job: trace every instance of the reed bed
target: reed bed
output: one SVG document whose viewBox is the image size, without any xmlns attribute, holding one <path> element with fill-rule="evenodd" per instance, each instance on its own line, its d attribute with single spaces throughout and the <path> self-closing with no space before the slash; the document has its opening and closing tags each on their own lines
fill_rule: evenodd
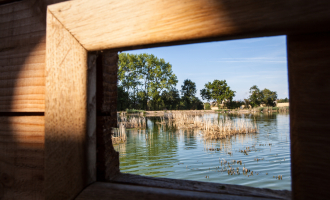
<svg viewBox="0 0 330 200">
<path fill-rule="evenodd" d="M 122 125 L 126 128 L 137 128 L 142 129 L 146 128 L 146 118 L 142 116 L 128 116 L 124 113 L 121 113 L 117 115 L 118 127 L 121 125 Z"/>
<path fill-rule="evenodd" d="M 167 113 L 166 118 L 168 119 L 168 123 L 172 123 L 174 125 L 179 129 L 196 129 L 201 130 L 202 134 L 203 134 L 205 139 L 210 139 L 214 140 L 221 139 L 233 136 L 238 134 L 242 134 L 257 133 L 259 128 L 255 122 L 254 123 L 246 119 L 232 120 L 228 118 L 219 119 L 217 118 L 206 118 L 205 116 L 191 115 L 184 113 Z"/>
<path fill-rule="evenodd" d="M 112 131 L 112 135 L 111 137 L 113 145 L 126 142 L 127 138 L 126 133 L 126 129 L 124 125 L 125 124 L 119 124 L 119 128 L 113 128 Z"/>
</svg>

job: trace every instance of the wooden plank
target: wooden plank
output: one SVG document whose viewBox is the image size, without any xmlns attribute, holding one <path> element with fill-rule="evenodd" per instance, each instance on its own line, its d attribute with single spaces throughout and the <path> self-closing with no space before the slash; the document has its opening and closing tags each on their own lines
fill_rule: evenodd
<svg viewBox="0 0 330 200">
<path fill-rule="evenodd" d="M 39 13 L 35 10 L 40 3 L 39 0 L 28 0 L 26 1 L 18 2 L 11 4 L 0 6 L 0 35 L 1 42 L 0 47 L 0 112 L 44 112 L 45 108 L 45 55 L 46 51 L 45 34 L 45 23 L 40 22 Z"/>
<path fill-rule="evenodd" d="M 45 106 L 44 100 L 45 88 L 45 45 L 43 43 L 39 45 L 33 45 L 23 46 L 21 50 L 15 48 L 5 51 L 0 52 L 0 92 L 0 112 L 44 112 Z"/>
<path fill-rule="evenodd" d="M 284 0 L 271 1 L 257 0 L 198 0 L 169 0 L 165 1 L 161 0 L 125 0 L 121 1 L 113 0 L 99 0 L 97 4 L 92 0 L 80 0 L 61 3 L 48 7 L 56 17 L 85 48 L 90 51 L 119 48 L 125 49 L 164 45 L 231 39 L 309 32 L 329 30 L 330 16 L 330 1 L 326 0 L 313 1 L 305 0 L 288 1 Z"/>
<path fill-rule="evenodd" d="M 22 2 L 15 2 L 15 4 L 2 4 L 0 7 L 0 14 L 8 14 L 6 13 L 11 12 L 15 10 L 17 11 L 26 9 L 26 5 L 21 3 Z M 14 2 L 16 0 L 2 0 L 5 1 L 10 1 Z"/>
<path fill-rule="evenodd" d="M 27 57 L 31 55 L 41 55 L 45 54 L 46 47 L 46 43 L 44 42 L 36 42 L 38 43 L 24 45 L 8 48 L 4 50 L 3 48 L 0 54 L 0 58 L 1 60 L 9 58 L 16 57 L 20 58 L 23 57 Z M 4 67 L 8 67 L 10 68 L 15 66 L 16 65 L 7 66 L 3 66 L 5 65 L 1 66 L 0 71 L 2 72 L 8 70 L 3 70 Z M 25 66 L 26 64 L 22 65 Z"/>
<path fill-rule="evenodd" d="M 120 174 L 112 178 L 111 181 L 117 183 L 138 185 L 143 186 L 164 188 L 173 189 L 195 191 L 213 193 L 233 195 L 247 196 L 251 196 L 267 198 L 272 198 L 291 199 L 291 192 L 287 190 L 275 190 L 259 188 L 255 188 L 246 186 L 234 185 L 214 183 L 194 181 L 176 179 L 148 177 L 144 176 L 130 174 L 126 174 L 120 173 Z"/>
<path fill-rule="evenodd" d="M 111 136 L 111 132 L 112 128 L 117 127 L 117 98 L 112 98 L 117 96 L 117 80 L 118 60 L 118 56 L 117 52 L 109 51 L 104 51 L 99 54 L 97 60 L 97 89 L 96 94 L 97 100 L 96 104 L 97 108 L 97 180 L 102 181 L 109 180 L 113 177 L 119 173 L 119 154 L 114 149 L 112 143 Z"/>
<path fill-rule="evenodd" d="M 134 185 L 120 184 L 100 182 L 96 182 L 90 186 L 85 189 L 75 200 L 105 200 L 110 198 L 113 199 L 129 200 L 134 199 L 153 199 L 165 200 L 170 199 L 176 200 L 183 199 L 217 199 L 228 200 L 241 199 L 246 200 L 251 199 L 276 199 L 274 198 L 265 198 L 253 196 L 245 196 L 235 195 L 221 194 L 202 192 L 191 191 L 183 190 L 169 189 L 152 187 L 138 186 Z"/>
<path fill-rule="evenodd" d="M 19 27 L 1 29 L 0 32 L 0 39 L 5 39 L 3 38 L 10 37 L 20 35 L 28 34 L 31 32 L 42 31 L 46 31 L 45 26 L 43 26 L 39 23 L 33 23 L 35 24 L 30 24 L 18 26 Z M 11 24 L 17 24 L 13 21 L 10 21 Z M 8 27 L 7 24 L 4 24 L 3 27 Z M 31 21 L 31 20 L 32 19 L 28 20 Z"/>
<path fill-rule="evenodd" d="M 21 35 L 8 37 L 6 39 L 2 39 L 3 42 L 0 45 L 0 50 L 2 51 L 7 50 L 11 50 L 20 46 L 26 46 L 34 44 L 36 45 L 38 44 L 45 43 L 45 31 L 39 31 L 35 32 L 32 32 L 28 34 Z"/>
<path fill-rule="evenodd" d="M 19 20 L 27 18 L 33 18 L 34 14 L 34 10 L 30 8 L 27 8 L 27 9 L 17 12 L 13 11 L 15 12 L 6 13 L 6 14 L 1 16 L 0 19 L 0 23 L 4 23 L 6 22 Z"/>
<path fill-rule="evenodd" d="M 72 36 L 52 14 L 47 12 L 47 23 L 46 86 L 45 129 L 45 200 L 72 199 L 80 193 L 84 187 L 88 184 L 87 179 L 88 173 L 86 160 L 87 120 L 87 51 Z"/>
<path fill-rule="evenodd" d="M 43 199 L 44 167 L 44 116 L 8 116 L 6 117 L 0 117 L 0 199 Z"/>
<path fill-rule="evenodd" d="M 1 28 L 2 26 L 2 30 L 13 29 L 25 26 L 25 27 L 32 26 L 33 26 L 37 24 L 40 26 L 41 24 L 35 20 L 31 20 L 31 18 L 23 18 L 25 19 L 15 20 L 17 21 L 12 21 L 1 23 L 0 24 Z M 44 24 L 44 30 L 46 30 L 46 26 Z"/>
<path fill-rule="evenodd" d="M 328 154 L 330 151 L 330 123 L 329 125 L 330 118 L 329 114 L 330 106 L 328 102 L 330 95 L 330 33 L 324 33 L 304 35 L 291 35 L 287 36 L 288 44 L 289 83 L 290 95 L 290 118 L 291 140 L 291 169 L 292 183 L 293 199 L 327 199 L 330 195 L 330 190 L 328 189 L 330 177 L 329 173 L 325 173 L 325 169 L 330 168 L 330 158 Z"/>
</svg>

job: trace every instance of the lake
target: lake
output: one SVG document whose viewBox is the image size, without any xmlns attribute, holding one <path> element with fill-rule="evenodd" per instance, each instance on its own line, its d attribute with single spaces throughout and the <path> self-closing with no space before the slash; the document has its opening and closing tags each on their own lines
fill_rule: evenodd
<svg viewBox="0 0 330 200">
<path fill-rule="evenodd" d="M 136 129 L 126 130 L 127 138 L 127 142 L 114 146 L 115 150 L 120 153 L 120 172 L 148 176 L 190 180 L 241 185 L 264 188 L 287 190 L 291 190 L 290 137 L 289 114 L 272 113 L 268 114 L 255 114 L 235 115 L 210 113 L 212 114 L 204 114 L 203 118 L 240 120 L 243 119 L 255 122 L 259 128 L 259 133 L 239 134 L 232 137 L 219 140 L 205 140 L 201 131 L 196 129 L 190 130 L 179 130 L 172 126 L 163 125 L 159 124 L 160 117 L 147 117 L 147 128 L 143 130 Z M 251 170 L 247 173 L 243 173 L 243 166 L 249 170 Z M 281 174 L 282 178 L 278 178 Z M 236 161 L 242 161 L 242 163 Z"/>
</svg>

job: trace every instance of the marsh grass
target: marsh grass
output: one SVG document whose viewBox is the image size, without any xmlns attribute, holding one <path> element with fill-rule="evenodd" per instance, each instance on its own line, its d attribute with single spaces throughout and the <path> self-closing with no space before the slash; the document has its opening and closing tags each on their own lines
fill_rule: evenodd
<svg viewBox="0 0 330 200">
<path fill-rule="evenodd" d="M 124 125 L 123 124 L 119 124 L 119 128 L 113 128 L 112 131 L 112 142 L 114 145 L 117 144 L 126 142 L 127 139 L 126 134 L 126 129 Z"/>
<path fill-rule="evenodd" d="M 177 113 L 167 113 L 166 118 L 168 119 L 168 123 L 175 125 L 179 129 L 195 129 L 200 130 L 203 135 L 205 139 L 209 139 L 214 140 L 221 139 L 233 136 L 239 134 L 257 133 L 259 129 L 256 122 L 251 122 L 244 118 L 240 119 L 234 121 L 227 117 L 221 119 L 219 118 L 207 118 L 203 116 L 195 114 L 194 116 L 189 114 L 176 112 Z"/>
<path fill-rule="evenodd" d="M 117 117 L 118 127 L 120 127 L 120 125 L 123 125 L 124 127 L 129 129 L 134 128 L 138 128 L 142 129 L 146 128 L 146 118 L 143 116 L 138 116 L 128 115 L 125 113 L 120 113 L 116 115 L 118 116 Z"/>
<path fill-rule="evenodd" d="M 160 127 L 158 131 L 162 130 L 165 131 L 170 128 L 174 130 L 178 129 L 181 130 L 195 130 L 200 132 L 206 140 L 217 140 L 231 137 L 235 135 L 243 135 L 251 133 L 257 133 L 259 129 L 255 122 L 249 120 L 244 118 L 233 120 L 228 117 L 220 118 L 219 117 L 209 118 L 202 112 L 194 111 L 175 112 L 167 111 L 160 117 L 160 121 L 156 122 Z M 126 141 L 126 129 L 146 129 L 146 118 L 143 116 L 138 116 L 128 115 L 123 112 L 117 114 L 118 126 L 120 128 L 114 128 L 112 139 L 114 144 L 120 143 Z"/>
<path fill-rule="evenodd" d="M 113 128 L 112 133 L 112 142 L 113 144 L 117 144 L 126 142 L 127 138 L 126 133 L 126 129 L 145 129 L 146 127 L 146 121 L 145 117 L 137 116 L 130 116 L 123 112 L 121 112 L 117 114 L 117 122 L 118 128 Z"/>
</svg>

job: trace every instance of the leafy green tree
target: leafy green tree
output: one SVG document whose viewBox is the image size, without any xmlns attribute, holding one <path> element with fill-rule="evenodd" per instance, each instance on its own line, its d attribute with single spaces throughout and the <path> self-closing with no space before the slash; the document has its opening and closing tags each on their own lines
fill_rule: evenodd
<svg viewBox="0 0 330 200">
<path fill-rule="evenodd" d="M 172 73 L 174 72 L 172 70 L 172 65 L 167 62 L 166 63 L 164 59 L 157 59 L 157 56 L 154 62 L 155 66 L 154 70 L 155 70 L 154 76 L 152 82 L 150 82 L 151 95 L 153 99 L 154 103 L 154 109 L 159 109 L 158 105 L 161 99 L 160 95 L 163 90 L 170 90 L 176 85 L 178 81 L 176 75 Z"/>
<path fill-rule="evenodd" d="M 215 80 L 211 83 L 212 82 L 207 82 L 209 83 L 205 84 L 205 88 L 200 91 L 202 98 L 204 101 L 205 99 L 208 101 L 213 100 L 217 101 L 218 105 L 219 105 L 224 101 L 226 100 L 231 102 L 236 92 L 231 90 L 229 86 L 227 85 L 226 80 Z"/>
<path fill-rule="evenodd" d="M 241 106 L 245 104 L 244 101 L 227 101 L 225 104 L 227 108 L 232 109 L 240 108 Z"/>
<path fill-rule="evenodd" d="M 173 88 L 170 91 L 164 90 L 161 97 L 163 101 L 164 105 L 165 108 L 169 110 L 178 110 L 180 102 L 180 98 L 179 91 L 177 89 Z"/>
<path fill-rule="evenodd" d="M 141 76 L 138 72 L 137 57 L 137 56 L 133 54 L 129 54 L 123 53 L 119 55 L 119 61 L 118 79 L 120 82 L 120 86 L 121 86 L 127 91 L 125 91 L 127 95 L 127 99 L 130 99 L 128 94 L 132 93 L 131 103 L 133 103 L 133 108 L 135 108 L 136 102 L 136 95 L 138 91 L 138 88 L 141 84 L 139 80 Z M 128 109 L 129 105 L 127 105 Z"/>
<path fill-rule="evenodd" d="M 182 87 L 181 85 L 181 90 L 182 100 L 184 104 L 184 109 L 191 109 L 191 106 L 193 98 L 195 95 L 197 90 L 196 89 L 196 84 L 189 79 L 185 79 L 187 80 L 184 80 Z"/>
<path fill-rule="evenodd" d="M 263 94 L 261 90 L 260 92 L 260 89 L 255 85 L 253 85 L 250 89 L 249 93 L 252 94 L 249 97 L 250 104 L 252 107 L 256 107 L 260 106 L 261 103 L 263 99 Z"/>
<path fill-rule="evenodd" d="M 211 108 L 210 103 L 205 103 L 204 106 L 205 104 L 205 108 L 203 109 L 207 110 L 211 110 Z"/>
<path fill-rule="evenodd" d="M 275 106 L 276 104 L 275 102 L 277 98 L 277 93 L 274 91 L 270 91 L 270 90 L 266 88 L 262 91 L 255 85 L 250 88 L 250 94 L 249 100 L 252 107 L 256 107 L 263 103 L 264 104 L 266 104 L 266 106 Z"/>
<path fill-rule="evenodd" d="M 193 96 L 195 97 L 192 97 L 191 108 L 189 109 L 196 110 L 203 110 L 204 108 L 203 102 L 197 97 Z"/>
<path fill-rule="evenodd" d="M 138 106 L 140 107 L 140 101 L 143 100 L 142 108 L 148 110 L 148 105 L 153 107 L 154 110 L 161 100 L 160 95 L 163 90 L 169 90 L 174 87 L 177 83 L 177 79 L 176 75 L 172 72 L 172 65 L 163 59 L 159 59 L 155 56 L 151 54 L 136 54 L 121 53 L 119 56 L 119 60 L 118 64 L 119 66 L 118 75 L 119 85 L 123 87 L 126 93 L 133 104 L 134 108 Z M 144 92 L 144 97 L 141 97 L 141 92 Z M 152 104 L 148 103 L 150 100 Z"/>
<path fill-rule="evenodd" d="M 262 89 L 263 97 L 262 101 L 265 105 L 266 103 L 266 106 L 276 106 L 277 92 L 273 91 L 268 90 L 270 89 L 265 88 L 263 91 Z"/>
<path fill-rule="evenodd" d="M 122 86 L 118 86 L 117 89 L 117 110 L 120 111 L 126 110 L 127 107 L 128 109 L 129 104 L 128 93 L 126 92 L 125 91 Z"/>
</svg>

